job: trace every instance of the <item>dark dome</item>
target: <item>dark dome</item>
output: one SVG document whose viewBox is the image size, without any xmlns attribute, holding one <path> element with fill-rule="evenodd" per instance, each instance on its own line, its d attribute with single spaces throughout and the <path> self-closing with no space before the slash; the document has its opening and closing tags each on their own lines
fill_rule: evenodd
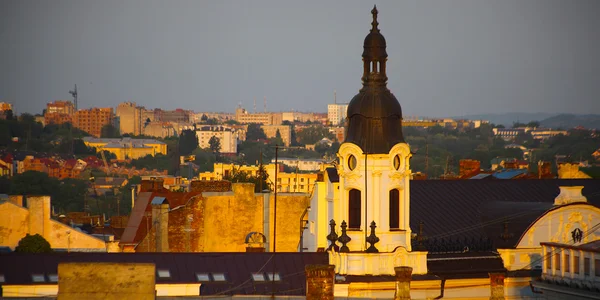
<svg viewBox="0 0 600 300">
<path fill-rule="evenodd" d="M 365 152 L 371 154 L 378 154 L 389 153 L 389 150 L 396 144 L 404 142 L 403 138 L 401 121 L 402 117 L 401 106 L 395 97 L 387 88 L 383 89 L 377 88 L 363 88 L 350 102 L 347 110 L 348 124 L 345 142 L 350 142 L 356 144 Z"/>
<path fill-rule="evenodd" d="M 383 35 L 378 31 L 372 31 L 365 37 L 364 44 L 364 50 L 362 56 L 367 59 L 376 60 L 387 58 L 386 45 L 386 41 Z"/>
<path fill-rule="evenodd" d="M 360 147 L 363 151 L 369 154 L 381 154 L 388 153 L 394 145 L 404 142 L 402 131 L 402 113 L 400 104 L 387 87 L 386 64 L 387 56 L 385 39 L 377 27 L 377 10 L 375 7 L 372 11 L 373 17 L 373 27 L 364 42 L 363 63 L 364 64 L 363 87 L 348 105 L 347 114 L 347 125 L 345 142 L 353 143 Z"/>
</svg>

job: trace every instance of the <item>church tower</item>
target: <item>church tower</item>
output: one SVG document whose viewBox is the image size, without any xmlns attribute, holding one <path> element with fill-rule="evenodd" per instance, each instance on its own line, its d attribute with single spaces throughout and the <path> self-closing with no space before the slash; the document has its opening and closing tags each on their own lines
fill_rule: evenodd
<svg viewBox="0 0 600 300">
<path fill-rule="evenodd" d="M 380 240 L 377 247 L 380 252 L 391 252 L 401 246 L 407 251 L 411 251 L 411 230 L 409 224 L 410 209 L 409 190 L 410 169 L 409 162 L 411 155 L 409 147 L 404 141 L 402 130 L 402 113 L 400 104 L 387 87 L 386 64 L 387 60 L 386 41 L 379 28 L 377 18 L 378 12 L 375 6 L 371 12 L 373 17 L 372 26 L 364 41 L 362 87 L 349 104 L 347 112 L 347 122 L 346 137 L 337 154 L 339 161 L 337 168 L 339 176 L 339 196 L 333 204 L 333 219 L 338 222 L 347 221 L 350 251 L 364 251 L 367 247 L 366 238 L 370 233 L 370 224 L 374 221 L 377 226 L 376 233 Z"/>
</svg>

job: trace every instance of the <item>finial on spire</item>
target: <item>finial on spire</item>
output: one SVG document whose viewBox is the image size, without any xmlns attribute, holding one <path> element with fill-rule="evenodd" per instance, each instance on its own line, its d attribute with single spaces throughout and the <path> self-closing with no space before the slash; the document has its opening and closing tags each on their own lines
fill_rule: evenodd
<svg viewBox="0 0 600 300">
<path fill-rule="evenodd" d="M 376 5 L 374 5 L 374 7 L 371 12 L 373 16 L 373 22 L 371 23 L 373 27 L 372 27 L 371 31 L 374 31 L 379 32 L 378 25 L 377 17 L 378 11 L 376 7 Z"/>
</svg>

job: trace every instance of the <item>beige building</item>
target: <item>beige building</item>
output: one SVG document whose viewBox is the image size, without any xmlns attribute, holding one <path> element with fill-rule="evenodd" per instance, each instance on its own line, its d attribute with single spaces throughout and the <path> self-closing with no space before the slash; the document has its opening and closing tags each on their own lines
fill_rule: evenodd
<svg viewBox="0 0 600 300">
<path fill-rule="evenodd" d="M 281 113 L 250 113 L 242 108 L 236 108 L 235 119 L 237 122 L 245 124 L 254 123 L 265 125 L 280 125 L 283 121 Z"/>
<path fill-rule="evenodd" d="M 277 175 L 277 192 L 294 192 L 310 194 L 313 190 L 314 185 L 318 177 L 318 173 L 287 173 L 282 171 L 282 167 L 280 163 L 280 169 Z M 214 172 L 206 172 L 198 174 L 198 178 L 203 181 L 208 181 L 221 180 L 235 172 L 243 172 L 247 173 L 251 176 L 256 176 L 259 170 L 259 166 L 253 165 L 241 165 L 218 163 L 214 163 Z M 264 167 L 268 177 L 268 182 L 272 189 L 273 189 L 275 178 L 275 164 L 265 164 Z"/>
<path fill-rule="evenodd" d="M 135 159 L 147 156 L 148 155 L 154 156 L 157 154 L 167 155 L 167 145 L 160 141 L 152 139 L 115 138 L 99 138 L 85 137 L 83 140 L 86 146 L 96 148 L 98 151 L 105 150 L 115 154 L 118 160 Z"/>
<path fill-rule="evenodd" d="M 0 246 L 6 246 L 13 249 L 17 246 L 19 241 L 28 234 L 33 235 L 38 234 L 48 241 L 53 249 L 64 249 L 70 251 L 87 251 L 112 252 L 119 251 L 118 244 L 106 243 L 100 239 L 77 230 L 51 218 L 50 196 L 31 196 L 27 197 L 27 208 L 23 207 L 23 198 L 18 196 L 8 201 L 0 202 L 0 213 L 3 217 L 0 220 Z"/>
<path fill-rule="evenodd" d="M 235 133 L 235 131 L 228 127 L 224 126 L 203 126 L 196 130 L 196 134 L 198 138 L 199 148 L 210 148 L 210 139 L 214 136 L 218 138 L 221 146 L 220 151 L 222 153 L 237 153 L 237 136 Z"/>
<path fill-rule="evenodd" d="M 142 126 L 142 131 L 143 135 L 155 137 L 159 138 L 163 138 L 177 135 L 175 129 L 171 124 L 167 122 L 151 122 Z"/>
<path fill-rule="evenodd" d="M 116 115 L 119 119 L 119 128 L 121 134 L 125 134 L 142 135 L 142 129 L 145 119 L 142 120 L 142 114 L 143 108 L 137 106 L 135 102 L 121 102 L 117 107 L 116 111 Z"/>
<path fill-rule="evenodd" d="M 263 130 L 267 138 L 272 138 L 276 137 L 277 131 L 279 131 L 285 146 L 290 146 L 291 142 L 291 126 L 287 125 L 262 125 L 261 127 Z"/>
</svg>

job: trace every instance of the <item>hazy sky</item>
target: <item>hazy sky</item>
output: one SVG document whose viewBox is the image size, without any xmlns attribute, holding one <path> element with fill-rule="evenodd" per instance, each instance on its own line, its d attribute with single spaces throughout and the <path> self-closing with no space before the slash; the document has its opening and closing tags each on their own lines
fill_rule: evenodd
<svg viewBox="0 0 600 300">
<path fill-rule="evenodd" d="M 199 111 L 233 111 L 239 103 L 252 112 L 255 97 L 258 111 L 262 111 L 265 95 L 269 111 L 326 111 L 326 105 L 333 102 L 333 91 L 337 90 L 337 102 L 348 102 L 360 89 L 362 43 L 370 28 L 372 1 L 168 1 L 131 0 L 107 1 L 6 1 L 0 1 L 0 101 L 12 102 L 18 112 L 40 113 L 51 100 L 71 99 L 68 91 L 78 84 L 80 96 L 80 108 L 114 106 L 123 101 L 133 101 L 148 108 L 181 108 Z M 481 113 L 528 112 L 600 113 L 600 0 L 566 0 L 439 1 L 378 1 L 380 28 L 388 43 L 388 86 L 400 101 L 405 115 L 444 116 Z"/>
</svg>

